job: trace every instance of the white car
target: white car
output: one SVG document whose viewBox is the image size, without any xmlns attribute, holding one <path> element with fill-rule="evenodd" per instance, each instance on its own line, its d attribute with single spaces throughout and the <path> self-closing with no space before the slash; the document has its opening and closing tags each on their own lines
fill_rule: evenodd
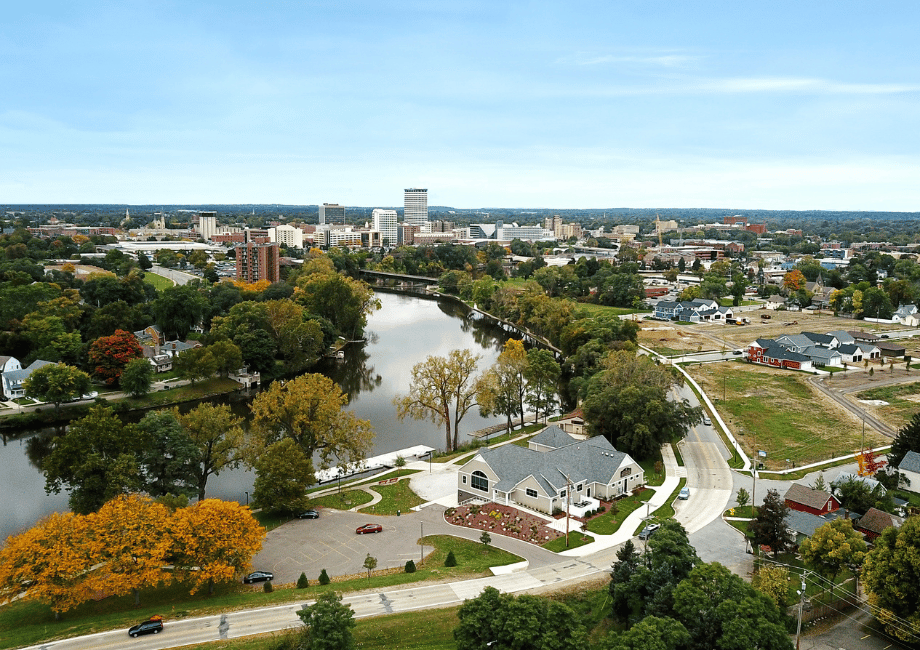
<svg viewBox="0 0 920 650">
<path fill-rule="evenodd" d="M 689 499 L 690 493 L 689 488 L 685 486 L 680 491 L 678 497 L 679 500 L 685 500 Z"/>
<path fill-rule="evenodd" d="M 704 415 L 703 418 L 702 423 L 707 426 L 711 426 L 712 423 L 708 415 Z"/>
</svg>

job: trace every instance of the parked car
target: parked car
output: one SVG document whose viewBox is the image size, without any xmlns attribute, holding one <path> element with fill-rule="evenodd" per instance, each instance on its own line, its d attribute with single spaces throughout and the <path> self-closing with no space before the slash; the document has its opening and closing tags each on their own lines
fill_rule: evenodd
<svg viewBox="0 0 920 650">
<path fill-rule="evenodd" d="M 649 524 L 642 529 L 638 535 L 639 539 L 644 540 L 648 539 L 660 528 L 660 524 Z"/>
<path fill-rule="evenodd" d="M 269 572 L 261 571 L 257 571 L 246 575 L 243 579 L 243 583 L 248 584 L 259 582 L 269 581 L 273 580 L 273 573 Z"/>
<path fill-rule="evenodd" d="M 739 356 L 743 354 L 743 350 L 734 350 L 732 355 Z"/>
<path fill-rule="evenodd" d="M 319 518 L 319 512 L 313 509 L 309 509 L 297 515 L 297 518 L 302 519 L 315 519 Z"/>
<path fill-rule="evenodd" d="M 712 422 L 708 415 L 704 415 L 703 418 L 702 423 L 707 426 L 711 426 Z"/>
<path fill-rule="evenodd" d="M 689 499 L 690 493 L 689 488 L 685 486 L 680 491 L 678 497 L 678 499 L 682 500 L 686 500 Z"/>
<path fill-rule="evenodd" d="M 146 634 L 156 634 L 163 630 L 163 625 L 162 618 L 157 616 L 129 628 L 128 633 L 130 637 L 135 637 Z"/>
<path fill-rule="evenodd" d="M 378 533 L 382 532 L 382 526 L 379 524 L 366 524 L 361 526 L 356 529 L 356 534 Z"/>
</svg>

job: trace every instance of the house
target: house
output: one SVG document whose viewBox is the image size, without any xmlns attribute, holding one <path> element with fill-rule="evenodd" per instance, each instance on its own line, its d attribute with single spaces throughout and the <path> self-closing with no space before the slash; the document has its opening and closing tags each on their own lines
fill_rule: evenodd
<svg viewBox="0 0 920 650">
<path fill-rule="evenodd" d="M 908 451 L 898 466 L 900 477 L 899 487 L 908 491 L 920 494 L 920 453 L 913 451 Z"/>
<path fill-rule="evenodd" d="M 174 358 L 183 352 L 190 349 L 201 347 L 200 343 L 196 341 L 190 341 L 186 342 L 175 340 L 177 341 L 168 341 L 163 344 L 160 352 L 163 354 L 167 354 Z"/>
<path fill-rule="evenodd" d="M 145 328 L 132 332 L 142 347 L 148 347 L 159 348 L 165 341 L 165 337 L 156 325 L 150 325 Z"/>
<path fill-rule="evenodd" d="M 810 346 L 801 353 L 811 359 L 814 366 L 822 367 L 826 366 L 837 367 L 843 367 L 842 357 L 838 351 L 820 346 Z"/>
<path fill-rule="evenodd" d="M 912 322 L 908 322 L 908 320 L 914 321 L 917 320 L 918 308 L 913 304 L 907 304 L 905 305 L 901 305 L 893 315 L 891 319 L 895 322 L 907 325 L 914 326 L 916 325 Z"/>
<path fill-rule="evenodd" d="M 869 490 L 883 497 L 887 493 L 887 489 L 878 481 L 867 476 L 860 476 L 856 474 L 847 472 L 843 472 L 838 475 L 836 479 L 832 482 L 832 486 L 835 487 L 840 484 L 850 481 L 859 481 L 864 483 L 868 486 Z"/>
<path fill-rule="evenodd" d="M 583 412 L 580 407 L 563 419 L 558 421 L 557 424 L 564 432 L 577 436 L 584 437 L 586 433 L 586 427 Z"/>
<path fill-rule="evenodd" d="M 877 509 L 873 507 L 868 510 L 863 516 L 856 521 L 854 528 L 864 534 L 871 543 L 886 529 L 893 526 L 899 528 L 902 522 L 900 518 L 883 511 Z"/>
<path fill-rule="evenodd" d="M 818 516 L 827 514 L 840 508 L 840 501 L 832 494 L 803 485 L 795 483 L 790 486 L 784 497 L 784 503 L 792 510 L 807 513 Z"/>
<path fill-rule="evenodd" d="M 857 342 L 856 344 L 862 351 L 864 360 L 869 359 L 877 359 L 881 357 L 881 351 L 874 343 L 866 342 Z"/>
<path fill-rule="evenodd" d="M 879 336 L 865 331 L 848 331 L 847 333 L 852 336 L 857 344 L 862 343 L 868 343 L 877 344 L 881 340 Z"/>
<path fill-rule="evenodd" d="M 856 343 L 855 338 L 846 331 L 843 330 L 829 331 L 827 334 L 836 338 L 840 345 L 851 345 Z"/>
<path fill-rule="evenodd" d="M 894 358 L 899 358 L 904 357 L 907 349 L 903 346 L 895 343 L 884 341 L 880 341 L 876 345 L 883 357 Z"/>
<path fill-rule="evenodd" d="M 794 510 L 790 510 L 786 518 L 786 526 L 793 534 L 795 538 L 795 545 L 799 547 L 805 539 L 812 537 L 817 529 L 830 522 L 829 520 L 817 515 L 811 513 Z"/>
<path fill-rule="evenodd" d="M 572 502 L 581 502 L 588 498 L 613 498 L 625 495 L 644 484 L 644 471 L 629 455 L 618 451 L 601 435 L 585 440 L 577 440 L 556 427 L 550 427 L 533 439 L 533 447 L 525 448 L 513 445 L 482 449 L 458 471 L 458 503 L 475 499 L 511 505 L 515 504 L 545 513 L 563 510 Z"/>
<path fill-rule="evenodd" d="M 759 363 L 785 369 L 804 370 L 813 370 L 813 363 L 811 358 L 787 348 L 772 339 L 758 339 L 749 345 L 747 357 L 748 361 L 754 363 Z"/>
<path fill-rule="evenodd" d="M 15 399 L 25 397 L 25 391 L 23 385 L 24 382 L 34 370 L 53 363 L 48 361 L 41 360 L 37 360 L 24 369 L 12 370 L 8 372 L 4 372 L 2 376 L 3 392 L 7 399 Z"/>
<path fill-rule="evenodd" d="M 852 344 L 842 344 L 837 350 L 841 357 L 841 361 L 844 363 L 849 364 L 862 362 L 863 358 L 863 350 L 859 346 Z"/>
<path fill-rule="evenodd" d="M 172 362 L 173 358 L 170 354 L 164 353 L 159 353 L 154 347 L 143 346 L 142 351 L 144 356 L 150 363 L 153 367 L 156 373 L 166 372 L 172 369 Z"/>
<path fill-rule="evenodd" d="M 765 305 L 766 309 L 771 310 L 777 310 L 785 306 L 786 301 L 783 297 L 778 294 L 773 294 L 766 300 Z"/>
<path fill-rule="evenodd" d="M 655 308 L 655 317 L 664 320 L 676 320 L 689 322 L 722 321 L 733 316 L 733 308 L 722 307 L 714 300 L 697 298 L 693 300 L 680 302 L 672 301 L 659 301 Z"/>
<path fill-rule="evenodd" d="M 0 356 L 0 394 L 8 399 L 12 399 L 10 383 L 13 381 L 13 376 L 7 377 L 7 373 L 11 373 L 21 371 L 22 367 L 20 361 L 14 357 L 8 356 Z"/>
</svg>

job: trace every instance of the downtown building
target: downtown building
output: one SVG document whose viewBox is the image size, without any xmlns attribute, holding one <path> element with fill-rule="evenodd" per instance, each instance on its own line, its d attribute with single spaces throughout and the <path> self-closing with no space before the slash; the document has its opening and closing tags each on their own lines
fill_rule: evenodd
<svg viewBox="0 0 920 650">
<path fill-rule="evenodd" d="M 236 280 L 252 283 L 262 280 L 267 280 L 272 283 L 280 282 L 280 247 L 278 243 L 258 243 L 249 241 L 236 247 Z"/>
<path fill-rule="evenodd" d="M 415 188 L 404 189 L 404 219 L 405 223 L 412 224 L 424 225 L 428 223 L 428 212 L 427 189 Z M 392 244 L 396 241 L 394 237 Z"/>
<path fill-rule="evenodd" d="M 318 224 L 336 224 L 345 225 L 345 207 L 338 204 L 324 203 L 318 206 Z"/>
<path fill-rule="evenodd" d="M 398 216 L 396 210 L 374 209 L 372 214 L 373 220 L 373 230 L 380 233 L 381 245 L 388 246 L 396 246 L 398 242 L 398 233 L 397 222 Z M 426 208 L 426 221 L 427 219 L 427 206 Z"/>
</svg>

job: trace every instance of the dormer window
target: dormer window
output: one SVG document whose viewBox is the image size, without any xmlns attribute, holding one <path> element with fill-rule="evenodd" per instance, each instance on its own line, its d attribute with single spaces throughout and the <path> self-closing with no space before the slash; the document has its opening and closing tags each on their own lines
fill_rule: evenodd
<svg viewBox="0 0 920 650">
<path fill-rule="evenodd" d="M 621 478 L 625 477 L 631 474 L 632 470 L 632 468 L 625 468 L 621 471 L 620 475 L 620 479 Z"/>
</svg>

